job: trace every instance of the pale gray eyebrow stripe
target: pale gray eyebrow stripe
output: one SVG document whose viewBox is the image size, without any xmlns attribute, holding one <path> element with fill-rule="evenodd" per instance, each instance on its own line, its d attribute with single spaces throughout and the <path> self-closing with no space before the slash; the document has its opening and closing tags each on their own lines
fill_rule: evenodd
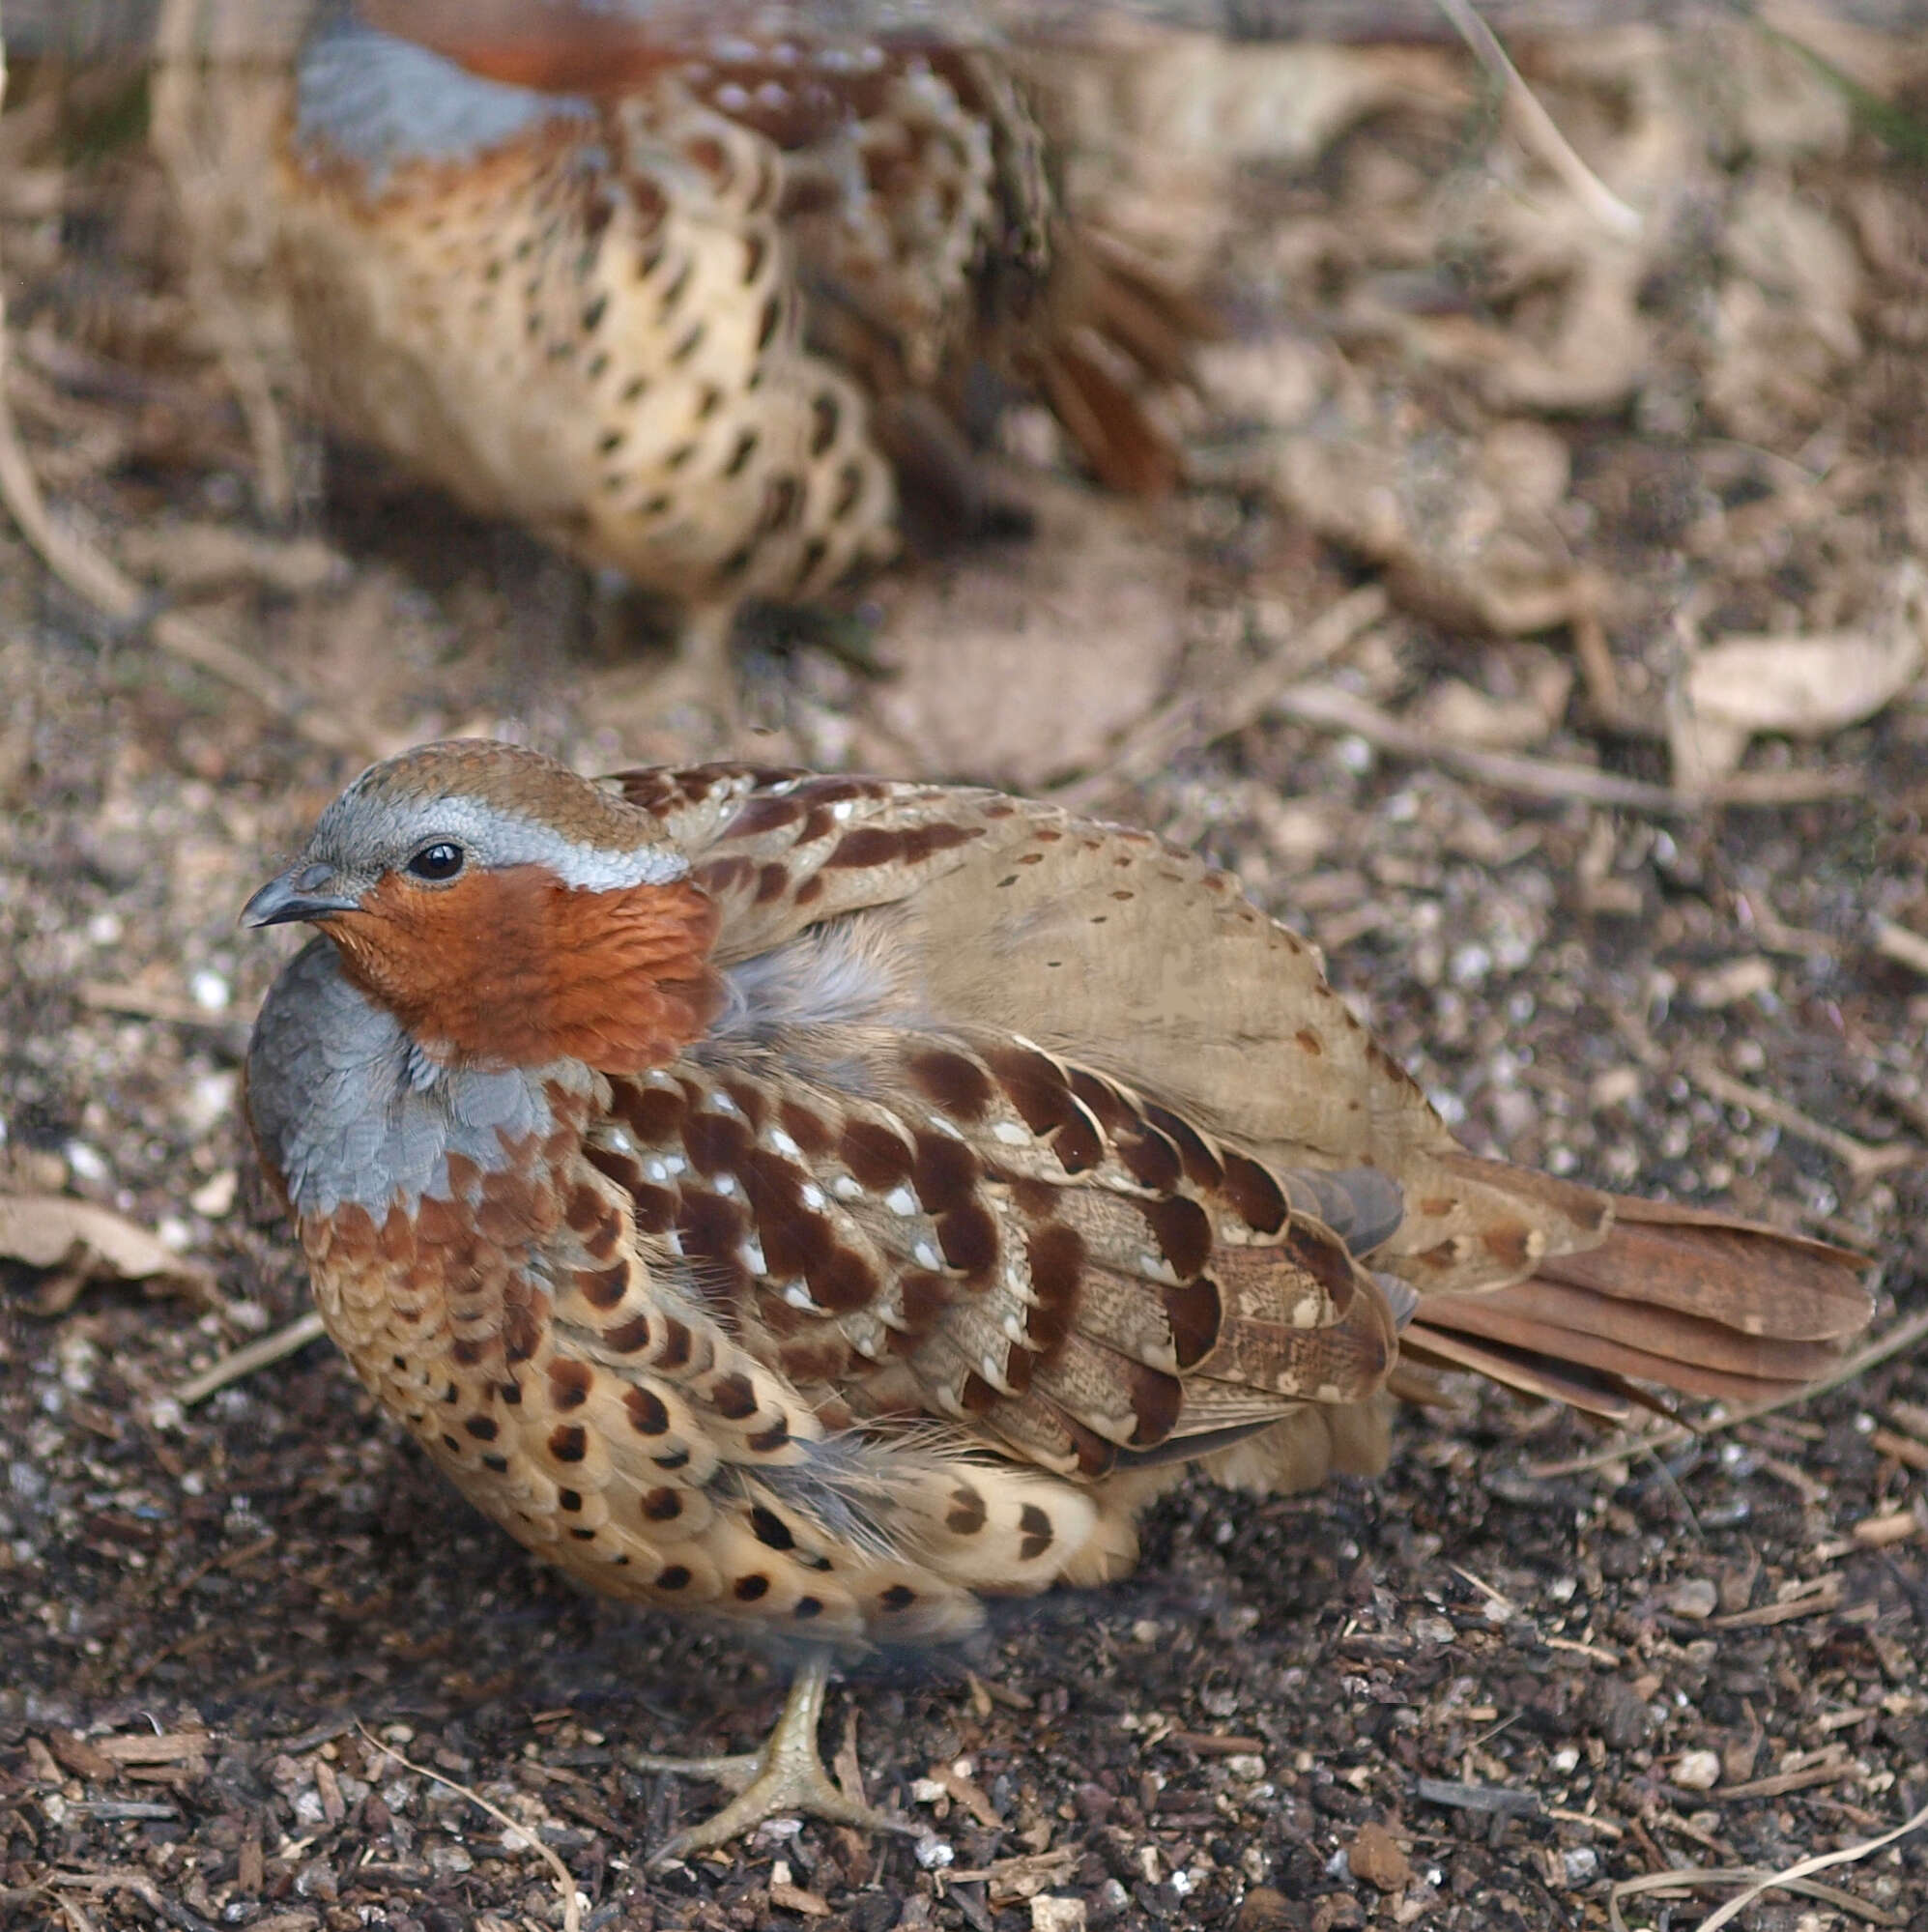
<svg viewBox="0 0 1928 1932">
<path fill-rule="evenodd" d="M 540 822 L 478 799 L 451 796 L 386 801 L 373 808 L 366 799 L 355 800 L 349 822 L 362 827 L 373 818 L 377 848 L 397 864 L 422 846 L 443 838 L 467 847 L 485 865 L 494 869 L 532 863 L 548 869 L 568 887 L 600 891 L 674 882 L 689 876 L 688 858 L 669 846 L 647 842 L 629 849 L 586 846 Z M 315 857 L 354 866 L 359 853 L 365 864 L 370 854 L 360 828 L 344 839 L 344 826 L 331 806 L 320 824 L 312 848 Z M 339 800 L 345 818 L 351 809 Z"/>
<path fill-rule="evenodd" d="M 500 867 L 530 863 L 544 866 L 570 887 L 593 890 L 619 889 L 643 884 L 667 883 L 688 876 L 688 859 L 665 847 L 649 844 L 627 850 L 595 849 L 568 839 L 550 827 L 473 799 L 447 799 L 421 807 L 425 839 L 445 830 L 473 846 L 490 865 Z"/>
</svg>

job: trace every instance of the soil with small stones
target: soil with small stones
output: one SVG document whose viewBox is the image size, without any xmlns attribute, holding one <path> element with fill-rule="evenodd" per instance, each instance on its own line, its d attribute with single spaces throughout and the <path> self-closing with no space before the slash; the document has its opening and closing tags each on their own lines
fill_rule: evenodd
<svg viewBox="0 0 1928 1932">
<path fill-rule="evenodd" d="M 565 1923 L 549 1852 L 565 1867 L 590 1929 L 1076 1925 L 1332 1932 L 1371 1922 L 1465 1932 L 1605 1925 L 1611 1883 L 1677 1865 L 1777 1867 L 1884 1832 L 1928 1802 L 1928 1373 L 1919 1350 L 1808 1403 L 1690 1440 L 1636 1450 L 1562 1413 L 1478 1391 L 1406 1421 L 1384 1480 L 1281 1500 L 1184 1489 L 1150 1518 L 1139 1575 L 1110 1592 L 1006 1607 L 968 1656 L 879 1659 L 831 1693 L 826 1745 L 851 1724 L 870 1795 L 935 1831 L 944 1855 L 807 1823 L 658 1872 L 649 1850 L 714 1802 L 700 1783 L 630 1768 L 631 1754 L 749 1748 L 775 1716 L 785 1666 L 729 1637 L 591 1600 L 509 1543 L 452 1495 L 321 1342 L 186 1409 L 171 1395 L 184 1377 L 307 1307 L 301 1267 L 247 1170 L 232 1105 L 249 1016 L 286 948 L 235 931 L 234 911 L 355 767 L 91 615 L 7 529 L 0 544 L 0 1188 L 67 1191 L 121 1209 L 207 1271 L 205 1285 L 76 1283 L 0 1260 L 0 1918 L 24 1924 L 449 1932 Z M 1875 918 L 1925 924 L 1928 706 L 1918 692 L 1822 744 L 1756 751 L 1757 768 L 1856 772 L 1839 801 L 1652 817 L 1507 794 L 1296 725 L 1261 721 L 1103 799 L 1104 811 L 1199 845 L 1331 956 L 1335 979 L 1476 1148 L 1621 1189 L 1709 1201 L 1863 1246 L 1880 1261 L 1878 1329 L 1920 1310 L 1928 1163 L 1818 1143 L 1804 1118 L 1876 1151 L 1928 1143 L 1927 982 L 1871 946 Z M 319 584 L 234 581 L 206 594 L 202 617 L 388 744 L 459 728 L 509 728 L 590 767 L 671 748 L 617 728 L 584 694 L 612 674 L 572 574 L 359 463 L 342 465 L 312 524 L 343 561 Z M 47 332 L 14 388 L 30 452 L 105 546 L 170 520 L 252 530 L 241 441 L 217 379 L 158 344 L 186 324 L 171 249 L 76 258 L 89 229 L 160 234 L 145 165 L 114 156 L 71 179 L 59 234 L 18 194 L 0 222 L 16 321 Z M 1757 625 L 1893 547 L 1928 409 L 1897 310 L 1920 276 L 1918 237 L 1869 277 L 1866 366 L 1788 399 L 1787 448 L 1863 464 L 1860 485 L 1731 582 L 1687 528 L 1760 500 L 1724 435 L 1693 432 L 1709 372 L 1684 297 L 1655 389 L 1676 428 L 1657 438 L 1638 409 L 1566 421 L 1579 553 L 1654 595 L 1689 574 Z M 1223 677 L 1358 581 L 1362 566 L 1251 488 L 1194 488 L 1170 507 L 1187 677 Z M 754 651 L 748 671 L 776 753 L 835 761 L 870 747 L 864 678 L 818 645 Z M 1403 704 L 1456 677 L 1506 698 L 1531 647 L 1495 646 L 1401 608 L 1355 667 L 1375 697 Z M 1827 1876 L 1913 1932 L 1928 1929 L 1928 1844 L 1914 1840 Z M 1542 756 L 1665 779 L 1656 744 L 1599 731 L 1577 697 L 1550 725 Z M 1798 177 L 1819 206 L 1919 186 L 1865 136 Z M 1398 128 L 1360 134 L 1350 159 L 1250 189 L 1316 216 Z M 1482 421 L 1478 392 L 1415 375 L 1415 420 Z M 1636 695 L 1651 633 L 1640 600 L 1609 640 Z M 1848 1922 L 1782 1893 L 1742 1920 L 1763 1929 Z M 1695 1923 L 1729 1889 L 1630 1914 Z M 1710 1094 L 1707 1063 L 1781 1107 Z"/>
</svg>

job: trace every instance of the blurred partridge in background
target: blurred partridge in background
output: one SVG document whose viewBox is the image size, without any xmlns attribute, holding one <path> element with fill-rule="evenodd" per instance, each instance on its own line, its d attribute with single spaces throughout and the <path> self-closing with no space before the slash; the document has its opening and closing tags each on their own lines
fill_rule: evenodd
<svg viewBox="0 0 1928 1932">
<path fill-rule="evenodd" d="M 1176 456 L 1139 405 L 1146 384 L 1179 379 L 1195 313 L 1113 244 L 1059 212 L 1044 138 L 1004 54 L 962 8 L 591 4 L 587 0 L 367 0 L 323 8 L 263 102 L 207 105 L 216 159 L 266 205 L 241 247 L 202 227 L 203 249 L 257 258 L 256 291 L 283 303 L 309 389 L 327 418 L 484 514 L 519 521 L 589 564 L 611 567 L 683 609 L 684 681 L 727 717 L 733 687 L 723 654 L 734 612 L 746 598 L 810 601 L 895 552 L 903 480 L 924 489 L 947 530 L 983 519 L 972 448 L 1004 394 L 1031 392 L 1049 403 L 1097 479 L 1120 491 L 1158 492 L 1175 479 Z"/>
<path fill-rule="evenodd" d="M 1457 1366 L 1598 1414 L 1626 1415 L 1643 1383 L 1741 1401 L 1791 1393 L 1824 1372 L 1871 1311 L 1852 1255 L 1719 1215 L 1622 1197 L 1471 1155 L 1324 980 L 1309 949 L 1193 855 L 1151 837 L 988 792 L 725 765 L 632 772 L 603 788 L 531 751 L 472 739 L 424 747 L 368 770 L 325 814 L 302 859 L 249 901 L 247 923 L 319 926 L 266 1000 L 247 1064 L 247 1110 L 266 1164 L 286 1192 L 325 1321 L 366 1383 L 467 1495 L 512 1535 L 598 1589 L 648 1604 L 718 1614 L 818 1646 L 763 1757 L 725 1771 L 742 1797 L 683 1845 L 714 1842 L 783 1807 L 875 1824 L 822 1775 L 813 1741 L 828 1645 L 957 1637 L 979 1622 L 979 1597 L 1115 1578 L 1137 1560 L 1136 1515 L 1191 1465 L 1261 1494 L 1384 1467 L 1388 1392 L 1425 1397 L 1435 1369 Z"/>
</svg>

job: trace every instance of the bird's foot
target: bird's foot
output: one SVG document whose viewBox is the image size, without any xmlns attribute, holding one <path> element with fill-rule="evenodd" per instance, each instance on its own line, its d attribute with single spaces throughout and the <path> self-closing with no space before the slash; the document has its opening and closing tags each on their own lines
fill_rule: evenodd
<svg viewBox="0 0 1928 1932">
<path fill-rule="evenodd" d="M 715 1815 L 672 1836 L 653 1856 L 651 1863 L 662 1863 L 723 1845 L 775 1816 L 797 1813 L 864 1831 L 886 1831 L 920 1835 L 920 1829 L 849 1794 L 831 1779 L 820 1756 L 817 1734 L 827 1680 L 827 1659 L 813 1657 L 797 1673 L 783 1712 L 763 1746 L 753 1754 L 686 1759 L 639 1754 L 629 1760 L 636 1769 L 699 1777 L 722 1784 L 736 1795 Z"/>
<path fill-rule="evenodd" d="M 707 757 L 740 755 L 747 745 L 748 725 L 743 708 L 739 671 L 731 649 L 736 609 L 733 603 L 693 606 L 685 615 L 673 660 L 650 680 L 643 696 L 656 725 L 674 734 L 691 752 Z"/>
</svg>

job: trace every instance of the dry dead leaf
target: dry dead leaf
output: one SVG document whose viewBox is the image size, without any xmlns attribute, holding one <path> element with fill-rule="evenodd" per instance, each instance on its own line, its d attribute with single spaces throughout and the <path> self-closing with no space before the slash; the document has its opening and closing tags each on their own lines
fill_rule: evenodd
<svg viewBox="0 0 1928 1932">
<path fill-rule="evenodd" d="M 1067 187 L 1072 205 L 1181 272 L 1198 272 L 1213 260 L 1236 208 L 1233 175 L 1251 163 L 1307 165 L 1349 128 L 1375 113 L 1424 104 L 1447 116 L 1463 112 L 1469 97 L 1463 70 L 1446 49 L 1394 45 L 1340 45 L 1310 42 L 1228 42 L 1219 34 L 1176 32 L 1121 17 L 1084 23 L 1077 51 L 1058 42 L 1041 42 L 1029 59 L 1029 76 L 1045 100 L 1047 120 L 1069 159 Z"/>
<path fill-rule="evenodd" d="M 1338 405 L 1321 415 L 1315 429 L 1282 439 L 1274 472 L 1276 491 L 1290 509 L 1320 533 L 1385 566 L 1396 598 L 1440 622 L 1509 636 L 1545 630 L 1569 620 L 1583 591 L 1574 561 L 1551 515 L 1568 491 L 1567 451 L 1552 432 L 1528 422 L 1502 422 L 1478 442 L 1431 425 L 1419 434 L 1399 410 Z"/>
<path fill-rule="evenodd" d="M 38 1270 L 58 1271 L 43 1291 L 40 1304 L 43 1313 L 61 1313 L 87 1282 L 101 1279 L 136 1281 L 163 1278 L 204 1282 L 204 1272 L 169 1249 L 153 1233 L 108 1208 L 68 1196 L 52 1194 L 0 1194 L 0 1254 Z"/>
<path fill-rule="evenodd" d="M 1922 669 L 1928 621 L 1928 574 L 1913 562 L 1901 565 L 1891 578 L 1885 610 L 1862 629 L 1806 636 L 1732 636 L 1706 648 L 1691 657 L 1669 698 L 1669 737 L 1675 782 L 1685 790 L 1704 788 L 1737 768 L 1752 735 L 1775 734 L 1803 738 L 1821 737 L 1876 714 L 1911 684 Z"/>
<path fill-rule="evenodd" d="M 1075 485 L 1028 477 L 1024 490 L 1038 516 L 1031 541 L 880 584 L 876 592 L 884 609 L 880 652 L 896 675 L 874 689 L 868 707 L 886 742 L 858 748 L 859 760 L 903 762 L 902 746 L 915 747 L 916 767 L 1031 791 L 1097 761 L 1110 742 L 1152 708 L 1169 684 L 1185 641 L 1173 615 L 1184 606 L 1186 570 L 1170 531 L 1114 502 L 1096 501 Z"/>
</svg>

